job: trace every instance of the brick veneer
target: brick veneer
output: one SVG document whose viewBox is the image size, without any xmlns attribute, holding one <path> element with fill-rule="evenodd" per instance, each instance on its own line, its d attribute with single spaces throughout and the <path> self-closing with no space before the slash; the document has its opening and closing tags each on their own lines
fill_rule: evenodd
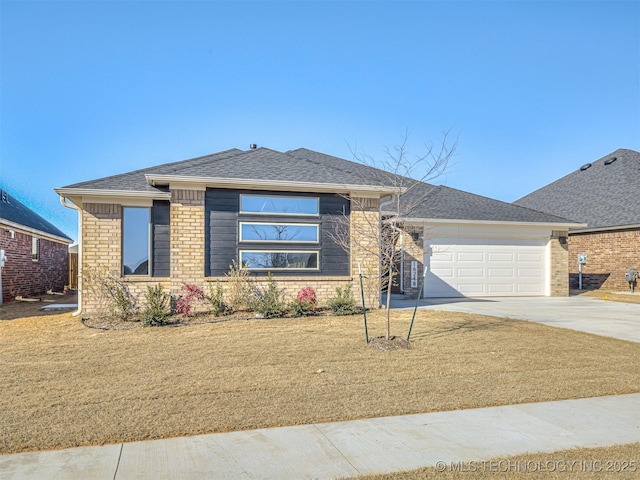
<svg viewBox="0 0 640 480">
<path fill-rule="evenodd" d="M 362 271 L 366 304 L 368 308 L 378 308 L 380 304 L 380 264 L 379 257 L 375 252 L 379 252 L 380 234 L 380 200 L 373 198 L 352 198 L 350 219 L 351 225 L 351 269 L 353 280 L 353 292 L 360 292 L 359 266 Z"/>
<path fill-rule="evenodd" d="M 424 269 L 424 242 L 423 227 L 407 227 L 403 233 L 402 243 L 404 252 L 403 261 L 403 284 L 404 294 L 406 298 L 416 299 L 418 295 Z M 411 261 L 417 261 L 418 270 L 417 272 L 418 282 L 417 287 L 411 287 Z"/>
<path fill-rule="evenodd" d="M 204 190 L 172 189 L 170 212 L 170 278 L 131 277 L 125 278 L 131 293 L 137 298 L 139 307 L 143 305 L 146 287 L 160 283 L 175 297 L 179 296 L 184 283 L 195 284 L 208 293 L 208 283 L 217 279 L 204 277 L 205 242 L 205 194 Z M 357 236 L 362 234 L 363 226 L 379 224 L 379 201 L 375 199 L 358 199 L 351 206 L 352 263 L 351 267 L 352 275 L 343 277 L 282 277 L 274 276 L 280 288 L 284 289 L 289 300 L 296 297 L 298 291 L 307 285 L 315 288 L 319 304 L 324 304 L 335 295 L 335 288 L 352 284 L 355 298 L 359 299 L 358 263 L 362 265 L 368 307 L 378 308 L 379 304 L 379 265 L 377 257 L 368 252 L 377 247 L 378 237 L 367 238 L 362 242 Z M 122 222 L 122 205 L 85 203 L 82 215 L 82 265 L 106 266 L 110 271 L 119 275 L 121 266 Z M 99 314 L 103 308 L 87 289 L 83 289 L 83 312 L 88 315 Z M 264 284 L 264 278 L 254 278 L 255 283 Z M 221 278 L 223 287 L 226 283 L 225 278 Z"/>
<path fill-rule="evenodd" d="M 9 229 L 1 228 L 0 233 L 0 249 L 5 250 L 7 261 L 2 270 L 2 290 L 3 300 L 12 299 L 19 295 L 25 297 L 40 295 L 50 290 L 61 292 L 68 281 L 68 245 L 30 233 L 11 228 L 14 234 L 12 239 Z M 37 261 L 32 261 L 32 239 L 35 235 L 39 240 L 39 257 Z"/>
<path fill-rule="evenodd" d="M 569 261 L 570 283 L 571 288 L 575 289 L 579 287 L 577 256 L 583 253 L 587 255 L 587 264 L 583 266 L 583 289 L 600 289 L 626 291 L 630 288 L 625 276 L 628 267 L 640 268 L 640 229 L 625 230 L 578 234 L 571 234 L 569 238 Z"/>
<path fill-rule="evenodd" d="M 569 295 L 568 268 L 568 258 L 567 231 L 552 231 L 550 242 L 550 295 L 560 297 Z"/>
</svg>

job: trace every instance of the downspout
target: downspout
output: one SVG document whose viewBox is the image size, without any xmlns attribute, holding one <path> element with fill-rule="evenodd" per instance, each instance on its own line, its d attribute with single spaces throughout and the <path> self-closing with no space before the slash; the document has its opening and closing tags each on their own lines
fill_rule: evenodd
<svg viewBox="0 0 640 480">
<path fill-rule="evenodd" d="M 80 272 L 82 271 L 82 210 L 72 202 L 68 202 L 66 198 L 61 195 L 59 198 L 61 204 L 65 207 L 76 210 L 78 213 L 78 280 L 77 278 L 78 286 L 77 293 L 78 305 L 78 309 L 72 313 L 72 316 L 79 316 L 82 312 L 82 276 Z"/>
</svg>

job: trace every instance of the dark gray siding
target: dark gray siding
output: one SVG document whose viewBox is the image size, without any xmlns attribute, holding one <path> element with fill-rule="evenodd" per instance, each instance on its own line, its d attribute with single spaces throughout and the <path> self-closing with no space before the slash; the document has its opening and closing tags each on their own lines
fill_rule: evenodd
<svg viewBox="0 0 640 480">
<path fill-rule="evenodd" d="M 170 205 L 169 201 L 154 201 L 152 211 L 152 251 L 153 259 L 152 264 L 152 277 L 170 277 Z"/>
<path fill-rule="evenodd" d="M 340 195 L 258 191 L 215 189 L 207 189 L 205 199 L 205 271 L 207 276 L 223 276 L 228 272 L 231 262 L 238 259 L 240 249 L 299 250 L 319 252 L 320 266 L 319 271 L 276 271 L 278 276 L 341 276 L 350 274 L 349 254 L 331 239 L 330 234 L 334 227 L 332 219 L 341 218 L 344 212 L 349 215 L 349 201 Z M 241 221 L 319 223 L 320 227 L 320 243 L 316 245 L 289 243 L 284 245 L 257 243 L 243 243 L 240 247 L 239 242 L 238 226 Z M 240 214 L 240 193 L 266 194 L 291 196 L 318 197 L 320 201 L 320 216 L 312 219 L 307 216 L 280 216 L 266 217 L 262 215 Z M 254 276 L 267 273 L 253 272 Z"/>
</svg>

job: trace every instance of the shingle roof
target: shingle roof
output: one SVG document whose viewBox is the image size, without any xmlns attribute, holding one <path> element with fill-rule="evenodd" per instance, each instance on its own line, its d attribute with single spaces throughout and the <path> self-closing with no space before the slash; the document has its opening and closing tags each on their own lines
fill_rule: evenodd
<svg viewBox="0 0 640 480">
<path fill-rule="evenodd" d="M 72 240 L 58 228 L 38 214 L 24 205 L 14 197 L 4 190 L 0 189 L 0 218 L 12 222 L 16 224 L 34 229 L 44 233 L 67 239 L 71 242 Z"/>
<path fill-rule="evenodd" d="M 478 195 L 444 186 L 437 186 L 422 184 L 414 192 L 410 192 L 407 196 L 417 195 L 427 199 L 411 216 L 419 218 L 432 219 L 443 219 L 477 221 L 516 222 L 533 223 L 559 223 L 566 224 L 572 222 L 567 219 Z"/>
<path fill-rule="evenodd" d="M 313 183 L 317 184 L 370 186 L 393 185 L 389 180 L 389 173 L 358 163 L 302 148 L 285 152 L 280 152 L 262 147 L 245 151 L 234 149 L 188 160 L 161 165 L 123 174 L 70 185 L 64 188 L 120 190 L 130 190 L 144 192 L 159 192 L 161 188 L 151 186 L 146 182 L 145 175 L 178 175 L 182 177 L 198 177 L 270 181 Z M 418 209 L 416 218 L 527 222 L 540 223 L 570 223 L 566 219 L 503 202 L 446 187 L 421 184 L 414 194 L 429 194 L 429 201 Z"/>
<path fill-rule="evenodd" d="M 581 168 L 562 178 L 525 196 L 513 203 L 518 205 L 565 217 L 581 223 L 587 223 L 589 229 L 596 228 L 615 227 L 640 224 L 640 153 L 634 150 L 620 149 L 599 159 L 583 170 Z"/>
</svg>

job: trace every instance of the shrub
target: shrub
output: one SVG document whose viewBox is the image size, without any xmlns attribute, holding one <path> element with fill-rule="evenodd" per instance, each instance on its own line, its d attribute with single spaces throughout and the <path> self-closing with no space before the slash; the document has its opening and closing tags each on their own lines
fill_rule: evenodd
<svg viewBox="0 0 640 480">
<path fill-rule="evenodd" d="M 312 313 L 317 303 L 315 290 L 311 287 L 303 287 L 298 293 L 296 299 L 289 304 L 289 309 L 292 315 L 296 317 L 307 316 Z"/>
<path fill-rule="evenodd" d="M 210 312 L 216 316 L 229 314 L 231 310 L 229 306 L 224 302 L 224 292 L 219 280 L 217 279 L 215 289 L 213 284 L 209 283 L 209 295 L 205 297 L 209 304 Z"/>
<path fill-rule="evenodd" d="M 82 277 L 82 291 L 87 293 L 97 304 L 98 315 L 104 315 L 118 318 L 122 320 L 127 320 L 136 313 L 136 304 L 135 299 L 131 294 L 126 283 L 122 281 L 117 272 L 111 271 L 108 266 L 102 264 L 95 266 L 84 267 L 81 273 Z"/>
<path fill-rule="evenodd" d="M 118 279 L 113 279 L 109 286 L 109 293 L 112 299 L 110 306 L 110 313 L 115 317 L 121 319 L 119 320 L 128 321 L 137 311 L 136 300 L 130 292 L 127 285 Z"/>
<path fill-rule="evenodd" d="M 250 308 L 252 292 L 252 283 L 249 277 L 249 270 L 243 265 L 239 265 L 234 259 L 229 267 L 229 272 L 225 274 L 228 280 L 228 294 L 227 299 L 230 309 L 235 310 L 240 310 Z"/>
<path fill-rule="evenodd" d="M 297 300 L 302 302 L 306 302 L 311 303 L 312 306 L 315 307 L 317 303 L 316 294 L 315 290 L 311 287 L 304 287 L 297 293 Z"/>
<path fill-rule="evenodd" d="M 190 316 L 193 310 L 193 301 L 203 301 L 205 298 L 204 291 L 197 286 L 192 284 L 185 284 L 181 288 L 181 292 L 182 294 L 178 300 L 176 306 L 176 313 Z"/>
<path fill-rule="evenodd" d="M 361 312 L 361 308 L 357 304 L 353 296 L 350 283 L 344 288 L 336 287 L 336 296 L 329 299 L 328 305 L 334 315 L 350 315 Z"/>
<path fill-rule="evenodd" d="M 142 313 L 142 320 L 145 325 L 157 326 L 166 324 L 170 315 L 171 297 L 165 293 L 162 285 L 160 283 L 154 287 L 148 286 L 145 296 L 147 302 L 147 306 Z"/>
<path fill-rule="evenodd" d="M 272 318 L 282 316 L 287 309 L 286 303 L 284 299 L 284 291 L 279 289 L 271 273 L 269 273 L 267 279 L 267 286 L 262 286 L 254 285 L 252 289 L 250 307 L 264 318 Z"/>
</svg>

